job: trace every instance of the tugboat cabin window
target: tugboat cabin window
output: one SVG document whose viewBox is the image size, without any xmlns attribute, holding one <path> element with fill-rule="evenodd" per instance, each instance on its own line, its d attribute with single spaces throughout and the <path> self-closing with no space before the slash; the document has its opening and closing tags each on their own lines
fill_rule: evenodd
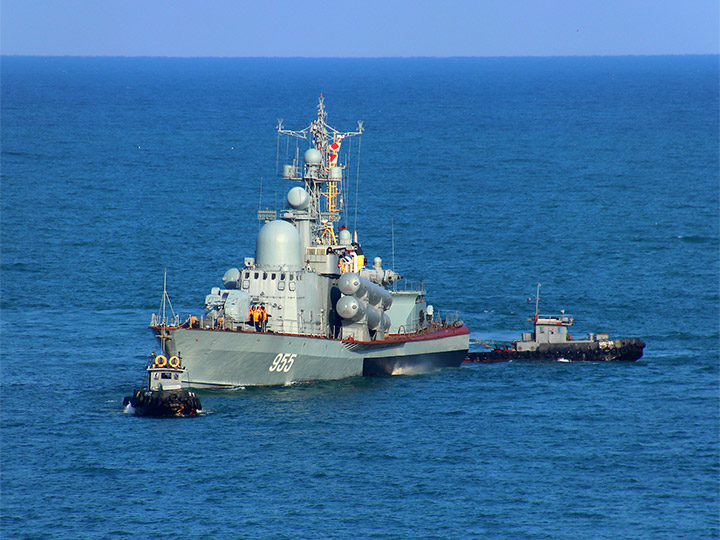
<svg viewBox="0 0 720 540">
<path fill-rule="evenodd" d="M 284 281 L 285 279 L 285 274 L 283 273 L 280 274 L 280 279 Z"/>
<path fill-rule="evenodd" d="M 259 278 L 259 274 L 260 273 L 256 272 L 254 274 L 254 279 L 258 279 Z"/>
<path fill-rule="evenodd" d="M 276 278 L 276 274 L 274 273 L 272 274 L 271 275 L 271 280 L 275 280 Z"/>
<path fill-rule="evenodd" d="M 161 373 L 161 379 L 172 379 L 172 374 L 168 373 Z"/>
</svg>

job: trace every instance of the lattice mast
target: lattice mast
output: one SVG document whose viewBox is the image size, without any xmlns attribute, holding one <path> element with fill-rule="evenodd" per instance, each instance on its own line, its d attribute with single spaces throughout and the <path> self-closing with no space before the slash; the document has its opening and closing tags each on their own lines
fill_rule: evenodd
<svg viewBox="0 0 720 540">
<path fill-rule="evenodd" d="M 340 132 L 327 123 L 327 114 L 324 108 L 324 99 L 321 93 L 319 100 L 317 118 L 308 126 L 300 131 L 283 129 L 281 118 L 278 122 L 278 134 L 308 140 L 311 147 L 304 155 L 305 162 L 302 176 L 299 175 L 299 156 L 296 156 L 292 165 L 286 165 L 283 170 L 283 178 L 304 182 L 304 187 L 310 196 L 310 205 L 308 209 L 314 221 L 313 235 L 320 244 L 336 244 L 334 222 L 340 221 L 343 208 L 342 189 L 344 166 L 339 159 L 342 140 L 362 134 L 363 129 L 362 122 L 358 122 L 357 132 Z"/>
</svg>

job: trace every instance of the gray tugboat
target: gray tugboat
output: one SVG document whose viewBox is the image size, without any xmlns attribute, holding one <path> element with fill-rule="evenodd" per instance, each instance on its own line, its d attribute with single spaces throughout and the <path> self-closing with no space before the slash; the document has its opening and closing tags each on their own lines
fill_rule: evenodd
<svg viewBox="0 0 720 540">
<path fill-rule="evenodd" d="M 588 339 L 576 340 L 568 331 L 574 320 L 573 316 L 565 314 L 562 310 L 560 315 L 542 315 L 538 313 L 540 284 L 537 285 L 535 317 L 527 319 L 534 322 L 534 331 L 523 333 L 521 339 L 508 343 L 479 343 L 485 350 L 469 352 L 466 362 L 503 362 L 513 360 L 568 361 L 624 361 L 633 362 L 642 357 L 645 344 L 640 338 L 610 339 L 607 333 L 589 334 Z"/>
<path fill-rule="evenodd" d="M 206 297 L 203 315 L 191 316 L 181 323 L 177 315 L 153 314 L 151 328 L 167 354 L 180 358 L 187 371 L 187 384 L 194 388 L 220 388 L 285 384 L 360 376 L 420 373 L 443 367 L 458 367 L 467 355 L 470 332 L 454 313 L 442 316 L 426 302 L 424 285 L 412 286 L 391 270 L 385 269 L 377 256 L 369 269 L 357 233 L 339 225 L 345 208 L 346 176 L 340 157 L 341 144 L 362 133 L 362 122 L 354 132 L 339 132 L 327 124 L 322 94 L 315 121 L 301 131 L 284 130 L 280 120 L 277 135 L 308 142 L 302 166 L 297 149 L 291 164 L 283 166 L 283 179 L 296 184 L 287 193 L 286 206 L 278 219 L 276 210 L 259 210 L 258 219 L 264 222 L 257 235 L 255 256 L 244 258 L 244 266 L 229 269 L 222 278 L 223 287 L 214 287 Z"/>
<path fill-rule="evenodd" d="M 186 375 L 186 369 L 182 366 L 178 357 L 166 358 L 163 354 L 154 356 L 146 368 L 146 374 L 141 388 L 134 391 L 132 396 L 126 396 L 123 403 L 126 407 L 130 406 L 135 414 L 142 416 L 168 417 L 177 416 L 195 416 L 202 408 L 200 401 L 193 391 L 183 387 L 183 380 Z"/>
</svg>

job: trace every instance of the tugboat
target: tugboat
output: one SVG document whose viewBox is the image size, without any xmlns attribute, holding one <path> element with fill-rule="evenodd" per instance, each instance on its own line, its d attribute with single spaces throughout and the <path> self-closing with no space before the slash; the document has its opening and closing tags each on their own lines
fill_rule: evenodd
<svg viewBox="0 0 720 540">
<path fill-rule="evenodd" d="M 353 137 L 362 135 L 362 121 L 354 132 L 340 132 L 328 125 L 322 94 L 315 119 L 301 131 L 286 130 L 278 121 L 278 148 L 290 147 L 290 140 L 296 141 L 292 161 L 281 169 L 283 179 L 296 185 L 288 191 L 284 210 L 260 209 L 256 218 L 265 224 L 258 231 L 254 257 L 245 257 L 243 266 L 230 268 L 222 277 L 222 287 L 213 287 L 205 300 L 204 314 L 190 316 L 181 323 L 178 315 L 153 314 L 150 327 L 167 354 L 179 357 L 188 370 L 187 385 L 192 388 L 230 388 L 277 385 L 375 375 L 414 374 L 445 367 L 458 367 L 466 357 L 469 345 L 469 331 L 455 313 L 442 314 L 426 302 L 424 284 L 399 286 L 400 274 L 382 267 L 381 257 L 375 257 L 369 269 L 356 231 L 348 229 L 346 158 Z M 300 164 L 300 141 L 307 149 Z M 280 137 L 287 137 L 288 144 L 280 146 Z"/>
<path fill-rule="evenodd" d="M 125 396 L 123 406 L 131 406 L 136 414 L 142 416 L 167 417 L 195 416 L 203 408 L 195 393 L 183 387 L 182 382 L 186 372 L 177 356 L 173 356 L 168 359 L 163 355 L 154 355 L 146 368 L 146 375 L 142 387 L 134 392 L 132 396 Z"/>
<path fill-rule="evenodd" d="M 574 317 L 562 311 L 560 315 L 542 315 L 538 313 L 540 284 L 538 284 L 536 296 L 536 308 L 534 318 L 527 319 L 534 322 L 534 332 L 523 332 L 521 339 L 508 343 L 479 344 L 488 350 L 469 352 L 464 362 L 503 362 L 514 360 L 564 361 L 622 361 L 633 362 L 642 357 L 645 344 L 640 338 L 609 339 L 608 333 L 589 334 L 588 339 L 577 340 L 567 331 L 574 322 Z"/>
</svg>

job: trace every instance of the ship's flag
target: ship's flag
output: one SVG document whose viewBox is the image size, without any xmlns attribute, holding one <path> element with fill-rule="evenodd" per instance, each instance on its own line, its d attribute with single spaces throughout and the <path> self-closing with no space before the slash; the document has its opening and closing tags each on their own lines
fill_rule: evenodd
<svg viewBox="0 0 720 540">
<path fill-rule="evenodd" d="M 339 151 L 341 144 L 342 137 L 338 137 L 329 147 L 331 155 L 332 154 L 337 154 Z"/>
<path fill-rule="evenodd" d="M 338 137 L 333 143 L 329 145 L 328 150 L 329 156 L 330 166 L 334 166 L 337 164 L 339 151 L 340 149 L 342 137 Z"/>
</svg>

